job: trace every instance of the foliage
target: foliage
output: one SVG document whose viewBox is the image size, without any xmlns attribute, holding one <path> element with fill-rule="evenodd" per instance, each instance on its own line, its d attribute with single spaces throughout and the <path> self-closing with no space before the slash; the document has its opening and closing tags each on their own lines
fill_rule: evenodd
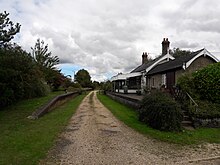
<svg viewBox="0 0 220 165">
<path fill-rule="evenodd" d="M 176 57 L 186 56 L 190 54 L 191 53 L 193 53 L 191 51 L 187 50 L 182 50 L 179 48 L 174 48 L 174 49 L 170 51 L 170 53 L 173 57 L 178 58 Z"/>
<path fill-rule="evenodd" d="M 109 81 L 103 82 L 99 85 L 101 86 L 101 90 L 107 91 L 111 91 L 112 89 L 112 82 L 108 80 Z"/>
<path fill-rule="evenodd" d="M 40 107 L 56 96 L 64 92 L 52 92 L 48 96 L 26 100 L 24 100 L 14 105 L 8 107 L 1 111 L 0 112 L 0 130 L 1 134 L 0 139 L 0 164 L 11 164 L 30 165 L 39 164 L 39 160 L 44 158 L 47 154 L 49 149 L 53 146 L 58 136 L 63 129 L 64 128 L 82 100 L 86 95 L 81 95 L 75 98 L 55 109 L 51 112 L 37 120 L 31 120 L 27 118 L 32 112 Z"/>
<path fill-rule="evenodd" d="M 56 56 L 52 56 L 51 52 L 48 52 L 48 45 L 44 45 L 44 41 L 37 40 L 37 42 L 32 50 L 33 50 L 32 55 L 21 49 L 21 47 L 15 44 L 7 43 L 12 39 L 14 35 L 18 33 L 21 25 L 18 24 L 14 25 L 8 17 L 9 13 L 3 12 L 5 13 L 0 13 L 0 108 L 14 103 L 19 100 L 36 97 L 43 96 L 47 94 L 50 90 L 49 86 L 54 90 L 58 89 L 60 86 L 64 86 L 66 88 L 71 84 L 71 80 L 70 80 L 62 74 L 61 75 L 60 70 L 55 70 L 55 65 L 59 63 L 59 58 Z"/>
<path fill-rule="evenodd" d="M 10 14 L 5 11 L 4 13 L 0 13 L 0 47 L 1 47 L 6 43 L 7 43 L 14 38 L 14 34 L 15 36 L 20 30 L 21 25 L 18 23 L 14 24 L 8 17 L 9 15 Z"/>
<path fill-rule="evenodd" d="M 201 101 L 197 100 L 198 107 L 197 111 L 195 108 L 191 107 L 190 109 L 190 113 L 192 117 L 194 117 L 204 119 L 209 119 L 220 118 L 220 104 L 214 103 L 208 102 L 210 101 L 204 101 L 206 100 Z"/>
<path fill-rule="evenodd" d="M 83 87 L 78 83 L 74 83 L 73 82 L 72 87 L 81 89 Z"/>
<path fill-rule="evenodd" d="M 91 87 L 92 85 L 91 79 L 90 75 L 88 71 L 84 69 L 82 69 L 78 71 L 75 76 L 75 81 L 81 85 L 83 87 Z"/>
<path fill-rule="evenodd" d="M 47 94 L 48 90 L 48 89 L 43 80 L 42 72 L 37 68 L 31 56 L 26 52 L 22 50 L 19 46 L 15 45 L 9 47 L 0 49 L 0 94 L 1 92 L 0 99 L 0 107 L 3 107 L 17 101 L 22 99 L 42 96 Z"/>
<path fill-rule="evenodd" d="M 193 80 L 192 74 L 183 74 L 182 76 L 178 78 L 177 83 L 180 88 L 184 91 L 187 92 L 194 97 L 195 97 L 195 90 L 193 89 L 195 89 L 194 85 L 195 87 Z"/>
<path fill-rule="evenodd" d="M 193 74 L 193 81 L 195 85 L 195 89 L 196 93 L 198 93 L 200 97 L 200 99 L 204 100 L 208 100 L 215 103 L 220 103 L 220 63 L 216 63 L 214 64 L 208 65 L 208 66 L 198 71 Z"/>
<path fill-rule="evenodd" d="M 100 83 L 97 81 L 93 81 L 92 84 L 92 88 L 95 89 L 100 89 Z"/>
<path fill-rule="evenodd" d="M 32 55 L 38 65 L 43 69 L 47 68 L 52 69 L 54 69 L 54 66 L 59 63 L 59 59 L 58 56 L 52 56 L 51 52 L 48 52 L 48 45 L 44 45 L 44 41 L 39 39 L 37 39 L 37 43 L 36 41 L 34 48 L 30 48 L 32 49 Z"/>
<path fill-rule="evenodd" d="M 191 131 L 185 130 L 181 132 L 168 132 L 156 130 L 150 127 L 149 127 L 144 123 L 139 121 L 137 112 L 133 109 L 129 107 L 119 103 L 109 98 L 108 96 L 104 95 L 97 95 L 99 99 L 116 117 L 123 122 L 128 126 L 141 133 L 159 140 L 168 142 L 172 143 L 176 143 L 184 145 L 189 144 L 195 144 L 207 142 L 212 143 L 220 143 L 220 129 L 214 128 L 202 128 Z"/>
<path fill-rule="evenodd" d="M 213 118 L 219 118 L 220 116 L 220 67 L 220 63 L 216 63 L 208 66 L 192 74 L 189 74 L 181 76 L 178 80 L 178 84 L 180 85 L 181 89 L 187 92 L 191 95 L 198 105 L 198 109 L 197 112 L 194 108 L 190 108 L 190 112 L 193 117 L 212 119 Z"/>
<path fill-rule="evenodd" d="M 182 114 L 179 105 L 168 95 L 164 93 L 157 91 L 153 92 L 153 93 L 145 95 L 143 99 L 141 107 L 138 111 L 140 121 L 144 122 L 150 126 L 156 129 L 167 131 L 180 131 L 181 129 Z"/>
<path fill-rule="evenodd" d="M 61 75 L 60 70 L 58 70 L 54 67 L 59 63 L 59 59 L 58 56 L 52 56 L 52 52 L 48 52 L 48 45 L 45 45 L 44 41 L 39 39 L 37 39 L 37 41 L 35 44 L 34 48 L 30 48 L 32 49 L 32 55 L 37 65 L 43 74 L 46 82 L 50 86 L 52 90 L 57 90 L 64 82 L 67 78 L 62 74 Z"/>
</svg>

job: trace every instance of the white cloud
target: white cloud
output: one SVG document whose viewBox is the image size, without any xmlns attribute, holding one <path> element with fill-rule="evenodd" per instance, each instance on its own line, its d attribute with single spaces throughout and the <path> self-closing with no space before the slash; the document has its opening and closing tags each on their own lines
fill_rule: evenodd
<svg viewBox="0 0 220 165">
<path fill-rule="evenodd" d="M 91 72 L 92 79 L 101 81 L 119 72 L 128 72 L 140 64 L 142 52 L 148 52 L 152 58 L 161 53 L 161 43 L 163 38 L 168 37 L 171 43 L 171 48 L 176 47 L 195 50 L 205 47 L 211 52 L 220 52 L 220 32 L 219 28 L 220 24 L 220 6 L 218 0 L 179 0 L 181 1 L 169 0 L 165 1 L 161 0 L 137 0 L 67 0 L 63 1 L 59 0 L 0 0 L 1 9 L 10 13 L 10 17 L 13 22 L 18 22 L 22 25 L 20 34 L 16 37 L 16 41 L 29 52 L 31 47 L 33 47 L 37 38 L 41 38 L 47 43 L 53 55 L 59 56 L 61 63 L 60 67 L 66 63 L 70 63 L 75 66 L 84 68 Z"/>
</svg>

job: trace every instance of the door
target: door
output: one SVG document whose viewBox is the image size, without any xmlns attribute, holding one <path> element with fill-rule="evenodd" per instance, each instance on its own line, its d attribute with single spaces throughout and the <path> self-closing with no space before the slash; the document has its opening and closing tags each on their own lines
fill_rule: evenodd
<svg viewBox="0 0 220 165">
<path fill-rule="evenodd" d="M 173 71 L 171 72 L 167 72 L 166 75 L 166 84 L 168 89 L 172 88 L 175 84 L 175 72 Z"/>
</svg>

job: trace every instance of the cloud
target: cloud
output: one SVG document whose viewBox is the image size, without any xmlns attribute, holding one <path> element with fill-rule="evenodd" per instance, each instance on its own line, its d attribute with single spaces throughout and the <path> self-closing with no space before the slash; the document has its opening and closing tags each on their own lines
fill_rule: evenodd
<svg viewBox="0 0 220 165">
<path fill-rule="evenodd" d="M 163 38 L 169 38 L 172 47 L 178 47 L 182 49 L 198 49 L 205 47 L 210 51 L 220 52 L 220 32 L 219 28 L 220 24 L 220 7 L 218 0 L 212 0 L 208 1 L 204 0 L 182 0 L 178 1 L 172 0 L 167 1 L 159 0 L 140 0 L 136 1 L 132 0 L 67 0 L 63 1 L 57 0 L 0 0 L 1 8 L 9 12 L 13 22 L 18 22 L 22 25 L 20 34 L 14 40 L 29 52 L 38 38 L 42 39 L 49 45 L 49 49 L 53 55 L 57 55 L 60 59 L 61 66 L 67 63 L 75 66 L 84 68 L 91 72 L 92 78 L 100 81 L 120 72 L 128 72 L 141 64 L 141 58 L 142 52 L 147 52 L 153 58 L 161 53 L 161 42 Z"/>
<path fill-rule="evenodd" d="M 199 43 L 191 43 L 187 41 L 183 40 L 179 40 L 181 41 L 177 41 L 173 43 L 173 45 L 175 48 L 188 49 L 193 49 L 199 47 Z"/>
</svg>

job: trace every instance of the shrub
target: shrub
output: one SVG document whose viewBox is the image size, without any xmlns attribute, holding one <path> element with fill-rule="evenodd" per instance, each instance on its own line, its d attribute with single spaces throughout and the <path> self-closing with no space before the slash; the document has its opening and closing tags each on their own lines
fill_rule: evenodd
<svg viewBox="0 0 220 165">
<path fill-rule="evenodd" d="M 182 76 L 178 79 L 178 86 L 179 84 L 182 90 L 187 92 L 191 95 L 198 105 L 198 109 L 196 111 L 194 107 L 189 107 L 190 113 L 192 117 L 207 119 L 220 118 L 220 63 L 215 63 L 217 64 L 212 64 L 198 71 L 191 74 L 187 74 Z"/>
<path fill-rule="evenodd" d="M 23 99 L 37 97 L 45 95 L 48 93 L 48 89 L 47 85 L 43 82 L 43 77 L 41 71 L 36 67 L 32 57 L 27 53 L 21 49 L 17 47 L 11 47 L 13 48 L 4 49 L 0 49 L 0 109 L 16 102 Z"/>
<path fill-rule="evenodd" d="M 193 81 L 195 85 L 195 87 L 196 93 L 198 93 L 200 97 L 200 99 L 204 100 L 208 100 L 215 103 L 220 103 L 220 63 L 216 63 L 214 64 L 208 65 L 208 66 L 198 71 L 193 74 Z"/>
<path fill-rule="evenodd" d="M 195 94 L 194 87 L 195 89 L 194 84 L 192 74 L 183 74 L 177 81 L 178 86 L 180 86 L 180 88 L 184 91 L 188 92 L 190 95 L 194 96 Z"/>
<path fill-rule="evenodd" d="M 144 96 L 141 108 L 138 110 L 139 120 L 143 122 L 156 129 L 162 130 L 165 131 L 180 131 L 181 129 L 181 123 L 183 116 L 179 105 L 167 94 L 157 91 L 150 94 Z"/>
<path fill-rule="evenodd" d="M 195 101 L 197 102 L 199 106 L 198 107 L 196 111 L 196 109 L 192 107 L 191 109 L 190 107 L 190 111 L 189 111 L 192 117 L 200 118 L 205 119 L 209 119 L 220 118 L 220 104 L 208 102 L 209 101 Z"/>
</svg>

